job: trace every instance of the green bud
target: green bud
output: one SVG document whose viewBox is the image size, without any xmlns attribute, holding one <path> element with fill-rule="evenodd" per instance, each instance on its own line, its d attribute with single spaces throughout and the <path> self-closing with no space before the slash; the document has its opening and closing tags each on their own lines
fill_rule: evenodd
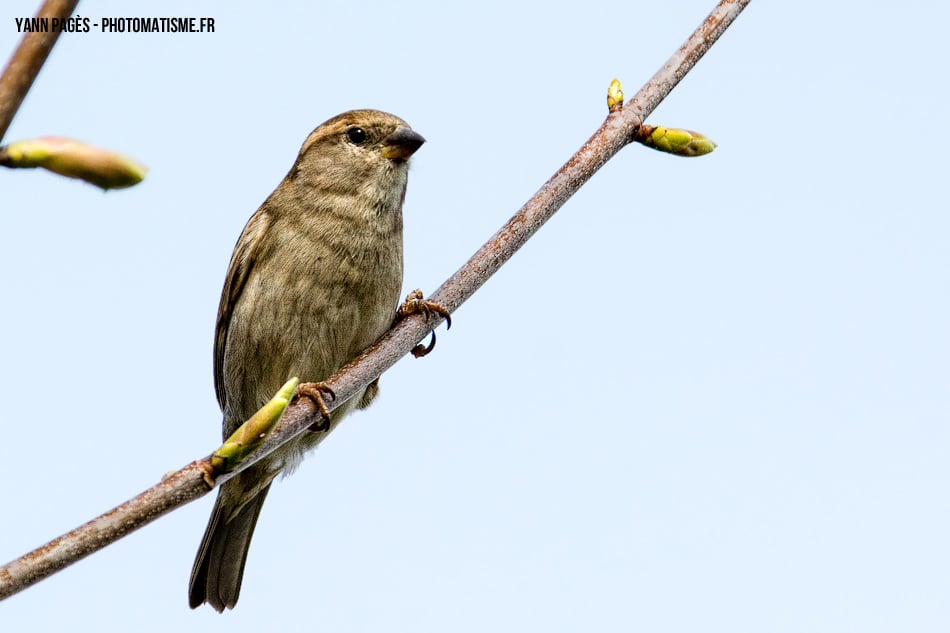
<svg viewBox="0 0 950 633">
<path fill-rule="evenodd" d="M 291 400 L 299 383 L 299 379 L 294 377 L 284 384 L 275 396 L 237 429 L 213 454 L 211 458 L 212 467 L 217 474 L 227 473 L 234 469 L 241 461 L 261 444 L 268 433 L 273 429 Z"/>
<path fill-rule="evenodd" d="M 647 146 L 664 152 L 686 157 L 700 156 L 711 152 L 716 148 L 716 144 L 711 140 L 703 135 L 690 130 L 657 126 L 642 125 L 635 140 Z"/>
<path fill-rule="evenodd" d="M 607 101 L 609 110 L 612 111 L 617 107 L 622 107 L 624 99 L 621 83 L 618 79 L 614 78 L 611 82 L 608 89 L 608 96 Z"/>
<path fill-rule="evenodd" d="M 17 142 L 0 148 L 0 165 L 12 168 L 26 168 L 41 167 L 61 175 L 84 180 L 105 190 L 129 187 L 141 182 L 148 170 L 145 166 L 131 158 L 113 151 L 86 144 L 76 140 L 62 137 L 44 137 L 31 140 Z"/>
</svg>

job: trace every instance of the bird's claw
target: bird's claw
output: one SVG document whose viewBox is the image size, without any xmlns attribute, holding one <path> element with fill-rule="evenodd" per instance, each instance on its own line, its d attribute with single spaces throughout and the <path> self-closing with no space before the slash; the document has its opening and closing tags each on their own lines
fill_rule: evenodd
<svg viewBox="0 0 950 633">
<path fill-rule="evenodd" d="M 421 290 L 417 289 L 407 295 L 405 302 L 397 309 L 396 317 L 397 321 L 414 314 L 422 314 L 427 321 L 434 312 L 445 319 L 447 331 L 451 326 L 451 315 L 444 307 L 437 303 L 425 299 Z M 428 345 L 417 344 L 410 352 L 414 357 L 419 358 L 425 356 L 433 350 L 436 342 L 436 336 L 434 330 Z"/>
<path fill-rule="evenodd" d="M 434 349 L 436 341 L 436 335 L 434 330 L 430 332 L 431 336 L 430 341 L 428 345 L 418 344 L 411 349 L 410 352 L 415 358 L 420 358 L 425 356 L 431 352 Z"/>
<path fill-rule="evenodd" d="M 446 329 L 451 328 L 451 316 L 448 310 L 439 304 L 431 301 L 425 300 L 421 290 L 417 289 L 408 294 L 406 299 L 402 305 L 397 309 L 397 319 L 401 319 L 414 314 L 422 314 L 427 320 L 433 312 L 446 319 Z"/>
<path fill-rule="evenodd" d="M 330 400 L 334 400 L 336 396 L 333 390 L 323 382 L 305 382 L 297 386 L 297 395 L 300 397 L 307 397 L 312 400 L 321 414 L 322 418 L 319 423 L 314 423 L 308 430 L 315 432 L 325 432 L 330 430 L 330 413 L 328 408 L 324 399 L 324 395 L 329 396 Z"/>
</svg>

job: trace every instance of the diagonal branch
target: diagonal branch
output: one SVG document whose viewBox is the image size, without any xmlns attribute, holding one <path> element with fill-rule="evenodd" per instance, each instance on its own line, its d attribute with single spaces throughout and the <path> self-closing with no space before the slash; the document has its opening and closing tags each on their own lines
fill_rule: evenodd
<svg viewBox="0 0 950 633">
<path fill-rule="evenodd" d="M 48 32 L 29 32 L 24 35 L 19 46 L 9 61 L 0 78 L 0 140 L 4 136 L 15 115 L 62 31 L 53 29 Z M 67 18 L 72 14 L 79 0 L 46 0 L 38 12 L 36 18 Z"/>
<path fill-rule="evenodd" d="M 429 298 L 452 312 L 470 297 L 603 165 L 633 139 L 643 121 L 687 73 L 748 4 L 750 0 L 721 0 L 716 8 L 661 69 L 644 85 L 626 107 L 614 107 L 603 124 L 554 176 L 483 246 Z M 191 463 L 133 499 L 69 533 L 0 568 L 0 599 L 13 594 L 73 563 L 173 509 L 201 496 L 322 420 L 322 416 L 309 397 L 295 400 L 286 410 L 278 423 L 258 449 L 242 462 L 238 470 L 215 478 L 210 456 Z M 325 382 L 336 395 L 331 410 L 353 396 L 407 353 L 443 320 L 433 314 L 429 319 L 419 315 L 403 319 L 375 344 Z"/>
</svg>

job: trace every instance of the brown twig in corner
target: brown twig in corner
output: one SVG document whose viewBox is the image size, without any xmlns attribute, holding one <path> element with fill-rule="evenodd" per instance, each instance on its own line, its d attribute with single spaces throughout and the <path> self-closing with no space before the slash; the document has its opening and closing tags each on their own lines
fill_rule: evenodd
<svg viewBox="0 0 950 633">
<path fill-rule="evenodd" d="M 705 53 L 751 0 L 721 0 L 717 7 L 662 68 L 643 87 L 626 106 L 613 108 L 604 123 L 582 147 L 505 225 L 429 298 L 452 312 L 473 294 L 608 160 L 632 140 L 635 133 L 644 120 Z M 0 599 L 11 595 L 121 537 L 167 512 L 200 496 L 323 419 L 309 397 L 292 403 L 259 449 L 240 463 L 240 469 L 209 482 L 212 472 L 210 458 L 199 460 L 170 475 L 156 486 L 99 518 L 0 568 Z M 443 320 L 432 314 L 429 320 L 419 315 L 403 319 L 375 344 L 325 382 L 336 395 L 331 410 L 354 395 L 407 353 Z"/>
<path fill-rule="evenodd" d="M 53 29 L 48 32 L 29 32 L 25 34 L 0 77 L 0 140 L 4 137 L 15 115 L 57 40 L 60 34 L 59 30 Z M 36 18 L 67 18 L 72 14 L 79 0 L 46 0 L 37 14 Z"/>
</svg>

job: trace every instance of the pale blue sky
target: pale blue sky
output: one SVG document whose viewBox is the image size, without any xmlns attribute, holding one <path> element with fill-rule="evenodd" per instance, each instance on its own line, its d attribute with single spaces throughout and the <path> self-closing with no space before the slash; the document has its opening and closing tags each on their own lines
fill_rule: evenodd
<svg viewBox="0 0 950 633">
<path fill-rule="evenodd" d="M 945 27 L 950 11 L 943 2 L 782 3 L 755 1 L 649 121 L 701 130 L 720 144 L 713 156 L 687 161 L 631 146 L 604 168 L 483 290 L 459 310 L 432 357 L 403 361 L 384 376 L 379 404 L 350 418 L 295 474 L 272 491 L 255 536 L 240 604 L 225 616 L 186 608 L 187 576 L 213 500 L 208 496 L 0 605 L 0 630 L 259 631 L 628 631 L 739 632 L 947 631 L 950 626 L 950 394 L 950 219 L 947 212 Z M 406 205 L 406 289 L 434 290 L 584 142 L 606 114 L 605 91 L 615 75 L 632 96 L 706 15 L 714 1 L 448 4 L 138 2 L 82 1 L 81 16 L 214 16 L 216 34 L 65 34 L 4 140 L 63 134 L 128 152 L 152 168 L 142 186 L 111 193 L 38 171 L 0 171 L 4 245 L 0 252 L 0 386 L 4 407 L 3 561 L 10 560 L 124 500 L 215 446 L 221 432 L 211 373 L 213 322 L 230 251 L 247 218 L 285 174 L 310 129 L 345 109 L 375 106 L 403 117 L 429 140 L 414 159 Z M 5 59 L 19 38 L 13 18 L 34 14 L 36 0 L 7 0 L 0 10 L 0 53 Z"/>
</svg>

